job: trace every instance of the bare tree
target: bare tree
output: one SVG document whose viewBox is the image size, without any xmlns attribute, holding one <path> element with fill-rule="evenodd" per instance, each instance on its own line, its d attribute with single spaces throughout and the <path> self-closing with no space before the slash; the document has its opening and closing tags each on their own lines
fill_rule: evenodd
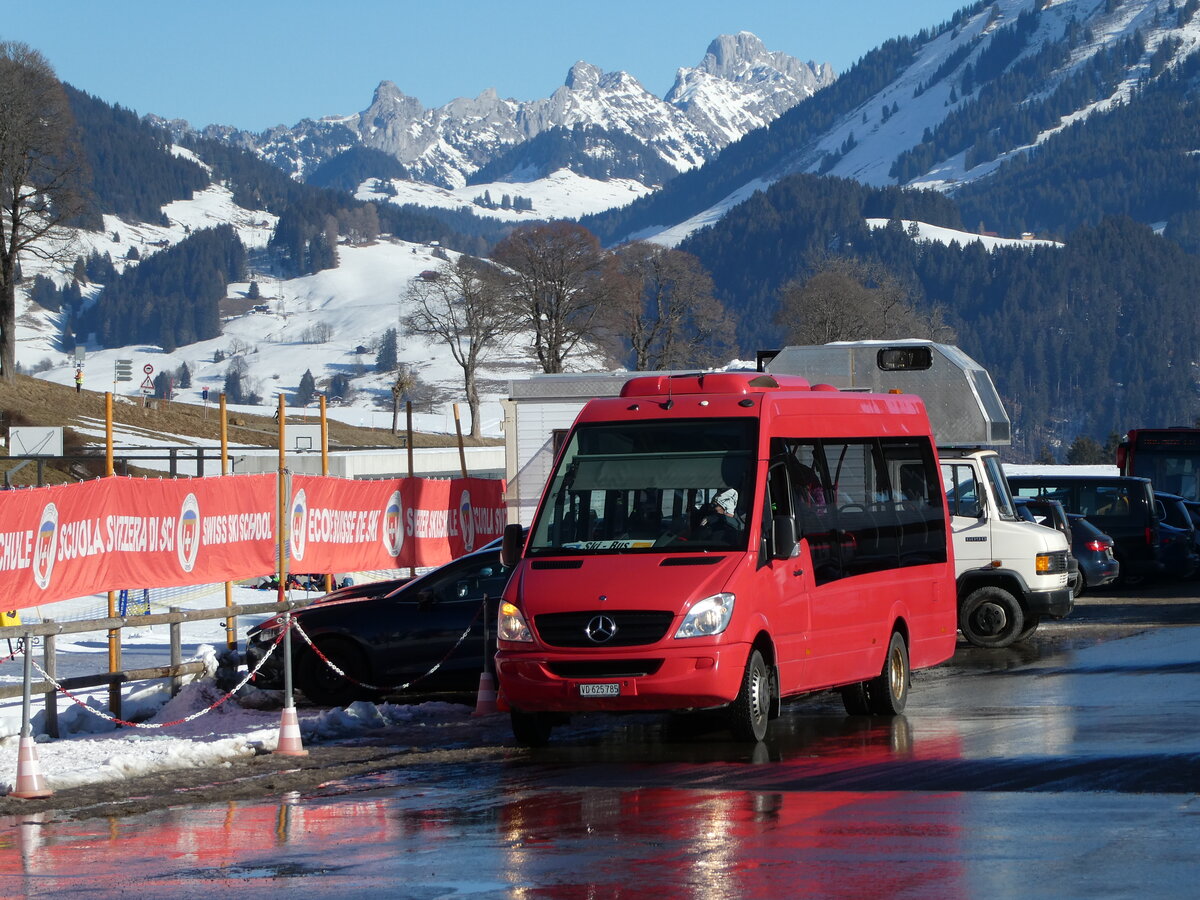
<svg viewBox="0 0 1200 900">
<path fill-rule="evenodd" d="M 733 320 L 714 296 L 712 279 L 696 257 L 685 252 L 645 242 L 636 242 L 617 248 L 616 255 L 619 286 L 607 317 L 614 337 L 627 344 L 633 367 L 641 371 L 715 365 L 732 351 Z"/>
<path fill-rule="evenodd" d="M 471 437 L 478 438 L 481 434 L 477 377 L 478 366 L 495 347 L 499 339 L 513 331 L 520 314 L 505 298 L 505 279 L 496 267 L 487 262 L 464 255 L 453 262 L 442 262 L 436 272 L 436 278 L 415 278 L 407 292 L 407 299 L 414 307 L 403 323 L 409 333 L 438 339 L 448 346 L 454 359 L 463 370 L 465 392 L 471 419 Z"/>
<path fill-rule="evenodd" d="M 784 327 L 789 343 L 816 344 L 847 340 L 922 338 L 946 342 L 954 340 L 954 330 L 944 322 L 941 308 L 934 307 L 927 314 L 916 307 L 909 292 L 894 275 L 881 265 L 850 257 L 829 256 L 814 261 L 811 275 L 787 282 L 782 288 L 777 323 Z"/>
<path fill-rule="evenodd" d="M 44 259 L 67 261 L 75 256 L 65 225 L 83 210 L 84 165 L 79 152 L 74 122 L 64 89 L 44 56 L 21 42 L 0 42 L 0 376 L 10 381 L 15 377 L 16 317 L 16 272 L 21 254 L 30 253 Z"/>
<path fill-rule="evenodd" d="M 510 269 L 513 302 L 533 336 L 532 348 L 545 373 L 562 373 L 567 358 L 582 344 L 600 338 L 601 314 L 614 289 L 610 260 L 595 235 L 579 224 L 558 221 L 547 224 L 534 224 L 518 227 L 494 248 L 491 258 Z"/>
</svg>

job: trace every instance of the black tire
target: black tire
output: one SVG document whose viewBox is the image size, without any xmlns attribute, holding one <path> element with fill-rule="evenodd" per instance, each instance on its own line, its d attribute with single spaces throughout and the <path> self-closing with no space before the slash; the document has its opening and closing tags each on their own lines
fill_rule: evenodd
<svg viewBox="0 0 1200 900">
<path fill-rule="evenodd" d="M 313 704 L 324 706 L 345 706 L 358 699 L 372 699 L 375 694 L 355 683 L 369 681 L 369 674 L 364 654 L 354 645 L 340 641 L 318 643 L 322 653 L 348 677 L 344 677 L 331 670 L 327 663 L 310 650 L 301 655 L 296 676 L 296 685 Z"/>
<path fill-rule="evenodd" d="M 759 651 L 755 649 L 750 652 L 739 694 L 728 709 L 729 725 L 736 740 L 759 742 L 765 737 L 769 723 L 772 698 L 772 676 Z"/>
<path fill-rule="evenodd" d="M 1031 613 L 1024 618 L 1024 625 L 1016 640 L 1018 642 L 1026 640 L 1036 631 L 1040 624 L 1040 615 Z"/>
<path fill-rule="evenodd" d="M 1073 593 L 1073 597 L 1077 599 L 1085 594 L 1088 588 L 1087 579 L 1081 567 L 1081 569 Z"/>
<path fill-rule="evenodd" d="M 959 613 L 959 627 L 965 639 L 973 645 L 994 649 L 1006 647 L 1017 640 L 1025 626 L 1024 615 L 1017 599 L 1005 589 L 995 586 L 985 586 L 975 590 L 964 600 Z"/>
<path fill-rule="evenodd" d="M 905 708 L 911 682 L 909 656 L 905 640 L 899 632 L 893 632 L 880 675 L 865 684 L 871 714 L 882 716 L 893 716 L 901 714 Z"/>
<path fill-rule="evenodd" d="M 854 684 L 845 686 L 840 689 L 841 696 L 846 713 L 852 716 L 863 716 L 871 714 L 871 710 L 867 695 L 866 682 L 859 682 Z"/>
<path fill-rule="evenodd" d="M 545 746 L 549 741 L 552 732 L 553 720 L 551 715 L 546 713 L 526 712 L 512 708 L 510 712 L 511 726 L 515 740 L 522 747 L 538 747 Z"/>
</svg>

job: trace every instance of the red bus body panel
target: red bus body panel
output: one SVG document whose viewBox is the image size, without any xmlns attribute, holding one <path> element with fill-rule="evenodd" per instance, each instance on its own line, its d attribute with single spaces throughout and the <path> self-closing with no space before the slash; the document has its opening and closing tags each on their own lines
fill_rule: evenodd
<svg viewBox="0 0 1200 900">
<path fill-rule="evenodd" d="M 893 631 L 904 634 L 913 670 L 935 665 L 951 657 L 956 643 L 956 592 L 949 524 L 945 526 L 944 560 L 929 564 L 867 572 L 821 584 L 815 579 L 811 541 L 801 539 L 797 556 L 763 561 L 761 538 L 770 527 L 758 498 L 766 497 L 772 438 L 821 439 L 908 438 L 934 446 L 923 402 L 915 396 L 842 392 L 793 377 L 724 373 L 686 378 L 659 376 L 633 379 L 618 398 L 593 400 L 580 412 L 572 431 L 593 423 L 745 418 L 758 420 L 754 505 L 748 520 L 748 547 L 727 552 L 683 553 L 671 549 L 592 555 L 563 550 L 550 559 L 526 554 L 508 584 L 504 599 L 519 608 L 535 636 L 530 644 L 501 640 L 495 662 L 504 699 L 510 707 L 529 712 L 676 710 L 718 707 L 736 698 L 752 646 L 767 647 L 779 674 L 779 694 L 785 696 L 862 682 L 880 675 Z M 670 623 L 656 641 L 632 646 L 553 646 L 542 638 L 536 623 L 546 614 L 597 614 L 611 611 L 671 612 Z M 673 636 L 693 604 L 720 591 L 737 596 L 731 621 L 720 635 L 680 639 Z M 580 686 L 593 682 L 621 685 L 616 696 L 582 696 Z M 548 502 L 544 493 L 535 522 Z"/>
</svg>

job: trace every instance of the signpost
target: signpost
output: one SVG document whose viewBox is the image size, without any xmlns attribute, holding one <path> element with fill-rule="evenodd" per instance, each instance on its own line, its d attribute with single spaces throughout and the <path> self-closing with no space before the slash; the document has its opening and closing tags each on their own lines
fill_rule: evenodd
<svg viewBox="0 0 1200 900">
<path fill-rule="evenodd" d="M 145 377 L 140 387 L 143 394 L 143 405 L 145 405 L 147 399 L 154 393 L 154 384 L 151 376 L 154 370 L 153 364 L 146 364 L 143 368 Z"/>
<path fill-rule="evenodd" d="M 132 360 L 124 359 L 116 359 L 114 365 L 114 382 L 132 381 Z"/>
</svg>

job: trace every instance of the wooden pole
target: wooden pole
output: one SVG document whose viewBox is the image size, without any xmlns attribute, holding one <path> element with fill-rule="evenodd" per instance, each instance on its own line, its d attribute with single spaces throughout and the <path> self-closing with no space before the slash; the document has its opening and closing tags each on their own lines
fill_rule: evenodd
<svg viewBox="0 0 1200 900">
<path fill-rule="evenodd" d="M 329 472 L 328 459 L 328 426 L 326 408 L 326 397 L 322 394 L 319 398 L 320 423 L 321 429 L 321 452 L 322 456 L 321 471 L 322 476 L 328 476 Z M 324 576 L 324 588 L 327 593 L 333 590 L 333 574 L 327 571 Z"/>
<path fill-rule="evenodd" d="M 459 407 L 456 402 L 453 406 L 453 410 L 457 439 L 460 461 L 460 466 L 462 477 L 467 478 L 467 466 L 465 456 L 465 451 L 461 426 Z"/>
<path fill-rule="evenodd" d="M 414 443 L 413 420 L 412 401 L 406 401 L 406 439 L 407 453 L 408 475 L 409 480 L 413 479 L 414 475 Z M 416 573 L 415 567 L 410 567 L 410 576 L 415 577 Z"/>
<path fill-rule="evenodd" d="M 287 490 L 285 441 L 286 437 L 286 416 L 285 395 L 281 393 L 278 399 L 278 503 L 277 507 L 278 525 L 277 533 L 278 545 L 278 601 L 284 603 L 287 572 L 286 562 L 287 530 L 288 521 L 286 513 L 287 504 L 286 491 Z"/>
<path fill-rule="evenodd" d="M 219 396 L 220 467 L 221 476 L 228 476 L 228 430 L 226 396 L 223 391 Z M 228 615 L 225 621 L 226 631 L 227 647 L 232 650 L 237 649 L 237 631 L 236 616 Z M 226 580 L 224 584 L 225 604 L 228 610 L 234 606 L 232 591 L 232 582 Z M 207 401 L 205 401 L 205 414 L 207 411 Z"/>
<path fill-rule="evenodd" d="M 105 476 L 110 478 L 114 473 L 113 404 L 113 394 L 107 391 L 105 403 L 105 419 L 106 453 Z M 119 628 L 108 630 L 108 653 L 109 673 L 117 673 L 121 667 L 121 634 Z M 121 718 L 121 694 L 119 684 L 114 681 L 109 684 L 109 711 L 117 718 Z M 117 618 L 117 592 L 110 590 L 107 594 L 108 618 Z"/>
</svg>

